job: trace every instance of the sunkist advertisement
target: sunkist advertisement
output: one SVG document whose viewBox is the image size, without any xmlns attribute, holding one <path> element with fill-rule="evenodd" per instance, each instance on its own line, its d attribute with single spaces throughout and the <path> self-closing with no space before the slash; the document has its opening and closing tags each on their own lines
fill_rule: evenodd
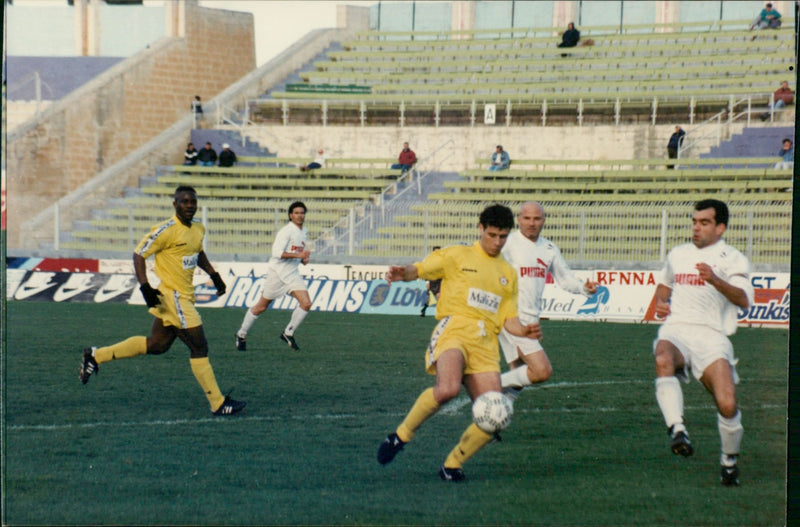
<svg viewBox="0 0 800 527">
<path fill-rule="evenodd" d="M 130 261 L 119 260 L 8 258 L 7 297 L 10 301 L 88 302 L 98 303 L 115 302 L 144 305 Z M 424 280 L 388 284 L 383 278 L 387 266 L 361 265 L 308 264 L 300 266 L 300 271 L 306 280 L 313 310 L 357 313 L 418 315 L 429 297 Z M 654 294 L 660 273 L 649 270 L 605 270 L 575 271 L 579 279 L 599 282 L 597 292 L 589 297 L 571 294 L 557 287 L 549 274 L 542 300 L 542 318 L 627 322 L 659 322 L 654 315 Z M 265 263 L 214 263 L 227 285 L 227 294 L 217 297 L 215 288 L 206 274 L 198 270 L 195 275 L 195 294 L 198 307 L 229 308 L 248 308 L 260 299 L 264 283 Z M 752 273 L 751 281 L 755 289 L 755 303 L 746 310 L 739 310 L 739 325 L 766 327 L 789 328 L 790 273 Z M 270 309 L 293 309 L 297 301 L 287 295 L 272 302 Z M 158 279 L 149 268 L 148 275 L 152 284 L 158 284 Z M 427 316 L 435 316 L 435 306 L 427 310 Z"/>
</svg>

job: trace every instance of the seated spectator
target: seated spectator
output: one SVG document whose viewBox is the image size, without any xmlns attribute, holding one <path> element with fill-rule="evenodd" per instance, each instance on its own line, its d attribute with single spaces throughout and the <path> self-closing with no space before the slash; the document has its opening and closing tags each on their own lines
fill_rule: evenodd
<svg viewBox="0 0 800 527">
<path fill-rule="evenodd" d="M 510 157 L 508 153 L 504 151 L 502 146 L 498 145 L 495 152 L 491 158 L 491 164 L 489 170 L 492 171 L 499 171 L 504 170 L 509 168 L 510 162 Z"/>
<path fill-rule="evenodd" d="M 414 151 L 409 148 L 409 143 L 405 142 L 403 145 L 403 149 L 399 155 L 398 162 L 390 166 L 393 169 L 402 169 L 403 173 L 409 171 L 417 161 L 417 159 Z"/>
<path fill-rule="evenodd" d="M 183 166 L 193 166 L 197 164 L 198 152 L 191 141 L 187 146 L 184 156 L 184 161 Z"/>
<path fill-rule="evenodd" d="M 237 158 L 235 153 L 230 149 L 230 145 L 227 143 L 223 143 L 223 149 L 219 155 L 219 167 L 231 167 L 237 162 Z"/>
<path fill-rule="evenodd" d="M 771 3 L 766 3 L 765 7 L 753 21 L 750 26 L 750 30 L 757 29 L 762 29 L 769 28 L 776 29 L 781 26 L 780 13 L 774 9 Z M 755 40 L 755 36 L 751 39 L 751 40 Z"/>
<path fill-rule="evenodd" d="M 320 148 L 314 161 L 306 165 L 300 167 L 300 171 L 305 171 L 315 169 L 324 168 L 326 164 L 326 158 L 324 154 L 324 149 Z"/>
<path fill-rule="evenodd" d="M 580 39 L 580 32 L 575 27 L 574 23 L 570 22 L 568 25 L 568 29 L 562 34 L 562 41 L 557 47 L 561 48 L 574 47 L 577 45 Z"/>
<path fill-rule="evenodd" d="M 768 105 L 773 112 L 781 109 L 788 105 L 792 104 L 794 100 L 794 93 L 789 86 L 788 81 L 782 81 L 780 88 L 774 92 L 772 101 Z M 761 114 L 761 120 L 766 121 L 771 116 L 769 111 Z"/>
<path fill-rule="evenodd" d="M 782 161 L 778 162 L 774 167 L 776 169 L 793 169 L 794 157 L 794 150 L 792 140 L 788 138 L 785 138 L 782 143 L 783 144 L 782 149 L 778 152 L 778 156 L 782 158 Z"/>
<path fill-rule="evenodd" d="M 217 153 L 212 147 L 210 142 L 207 142 L 203 148 L 198 152 L 197 160 L 201 166 L 214 166 L 217 160 Z"/>
</svg>

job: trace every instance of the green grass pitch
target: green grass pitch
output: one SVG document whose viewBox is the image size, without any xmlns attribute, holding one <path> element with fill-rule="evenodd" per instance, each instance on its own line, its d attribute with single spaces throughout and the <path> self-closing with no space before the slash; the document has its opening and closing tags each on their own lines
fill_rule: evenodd
<svg viewBox="0 0 800 527">
<path fill-rule="evenodd" d="M 684 387 L 687 423 L 697 451 L 691 459 L 676 458 L 669 451 L 666 430 L 654 398 L 651 345 L 657 326 L 543 321 L 544 343 L 555 369 L 549 382 L 524 392 L 515 405 L 515 419 L 500 441 L 487 446 L 464 466 L 468 480 L 462 484 L 440 482 L 436 471 L 470 420 L 468 404 L 451 404 L 429 420 L 392 463 L 384 467 L 376 462 L 377 445 L 400 421 L 420 391 L 433 382 L 423 369 L 423 352 L 435 320 L 421 317 L 311 313 L 296 335 L 303 352 L 292 352 L 276 338 L 288 320 L 288 311 L 266 312 L 251 330 L 246 354 L 233 349 L 233 336 L 245 311 L 237 309 L 202 309 L 214 369 L 221 388 L 249 402 L 245 412 L 231 418 L 213 418 L 188 365 L 188 350 L 178 340 L 167 354 L 107 363 L 84 387 L 78 380 L 79 353 L 83 346 L 109 344 L 134 335 L 147 335 L 152 319 L 143 306 L 11 302 L 8 306 L 8 336 L 3 375 L 5 397 L 3 520 L 4 525 L 151 524 L 198 525 L 418 525 L 721 525 L 775 526 L 785 524 L 788 331 L 741 328 L 733 338 L 742 379 L 738 391 L 746 431 L 740 461 L 742 486 L 728 489 L 718 483 L 719 443 L 713 402 L 696 381 Z"/>
</svg>

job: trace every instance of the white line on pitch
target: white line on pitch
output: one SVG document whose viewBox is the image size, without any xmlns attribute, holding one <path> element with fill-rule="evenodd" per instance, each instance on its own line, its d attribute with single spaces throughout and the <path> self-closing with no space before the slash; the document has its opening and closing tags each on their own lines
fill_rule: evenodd
<svg viewBox="0 0 800 527">
<path fill-rule="evenodd" d="M 108 422 L 74 423 L 43 425 L 7 425 L 7 431 L 31 431 L 38 430 L 42 431 L 112 427 L 172 426 L 211 423 L 222 424 L 248 422 L 293 420 L 297 421 L 355 419 L 364 418 L 363 414 L 315 414 L 303 416 L 294 415 L 286 416 L 242 416 L 223 418 L 215 417 L 211 418 L 160 420 L 132 422 Z M 533 414 L 558 413 L 612 413 L 631 410 L 618 408 L 613 407 L 586 407 L 568 408 L 564 407 L 543 409 L 538 408 L 518 410 L 518 413 Z M 469 404 L 470 400 L 465 397 L 450 402 L 439 413 L 446 415 L 455 415 L 461 409 Z M 786 405 L 772 404 L 763 404 L 752 407 L 760 410 L 775 409 L 786 409 Z M 706 410 L 715 409 L 714 405 L 700 405 L 696 406 L 686 406 L 687 410 Z M 390 416 L 401 417 L 406 413 L 385 413 Z M 744 405 L 745 410 L 749 407 Z"/>
<path fill-rule="evenodd" d="M 72 423 L 41 425 L 9 425 L 5 428 L 9 431 L 26 430 L 47 430 L 86 429 L 106 427 L 149 426 L 173 426 L 187 424 L 239 422 L 244 421 L 320 420 L 356 419 L 365 417 L 361 414 L 313 414 L 302 416 L 295 415 L 285 416 L 256 416 L 212 417 L 189 419 L 160 420 L 133 422 L 108 422 Z M 564 388 L 588 386 L 629 384 L 650 384 L 654 380 L 622 380 L 618 381 L 598 381 L 576 382 L 564 381 L 530 386 L 526 390 L 532 391 L 551 388 Z M 622 411 L 615 407 L 608 407 L 592 408 L 588 407 L 570 408 L 562 407 L 546 409 L 536 408 L 519 410 L 518 413 L 568 413 L 591 412 L 608 413 Z M 463 408 L 471 403 L 469 397 L 461 396 L 446 403 L 438 413 L 446 415 L 455 415 Z M 759 409 L 786 409 L 786 404 L 764 404 L 755 406 Z M 712 409 L 714 405 L 702 405 L 700 406 L 687 406 L 686 409 Z M 391 412 L 383 415 L 403 417 L 405 413 L 395 413 Z M 744 405 L 744 410 L 749 407 Z"/>
</svg>

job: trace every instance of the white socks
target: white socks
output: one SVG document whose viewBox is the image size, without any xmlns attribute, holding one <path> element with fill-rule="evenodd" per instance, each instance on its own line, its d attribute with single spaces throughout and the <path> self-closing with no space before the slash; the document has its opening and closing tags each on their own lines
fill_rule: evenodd
<svg viewBox="0 0 800 527">
<path fill-rule="evenodd" d="M 309 312 L 304 310 L 297 306 L 292 313 L 290 321 L 284 331 L 285 334 L 291 336 Z M 247 309 L 246 313 L 242 322 L 241 326 L 237 332 L 237 336 L 241 338 L 245 338 L 247 334 L 259 316 L 253 315 L 250 309 Z"/>
<path fill-rule="evenodd" d="M 741 411 L 737 411 L 736 415 L 729 419 L 718 414 L 718 426 L 721 442 L 721 448 L 723 456 L 734 456 L 739 454 L 742 439 L 744 430 L 741 421 Z"/>
<path fill-rule="evenodd" d="M 523 365 L 508 371 L 501 375 L 501 384 L 504 388 L 508 387 L 521 388 L 532 384 L 527 373 L 528 369 L 528 365 Z"/>
<path fill-rule="evenodd" d="M 298 306 L 293 310 L 291 318 L 289 322 L 284 331 L 287 336 L 292 336 L 297 328 L 309 312 L 302 309 Z"/>
<path fill-rule="evenodd" d="M 241 338 L 245 338 L 247 334 L 255 322 L 259 317 L 252 314 L 251 310 L 248 308 L 240 328 L 237 332 L 237 336 Z"/>
<path fill-rule="evenodd" d="M 668 377 L 658 377 L 655 382 L 656 394 L 656 399 L 665 421 L 666 425 L 670 428 L 675 427 L 674 431 L 686 430 L 683 424 L 683 414 L 684 404 L 682 391 L 679 380 L 673 376 Z"/>
</svg>

